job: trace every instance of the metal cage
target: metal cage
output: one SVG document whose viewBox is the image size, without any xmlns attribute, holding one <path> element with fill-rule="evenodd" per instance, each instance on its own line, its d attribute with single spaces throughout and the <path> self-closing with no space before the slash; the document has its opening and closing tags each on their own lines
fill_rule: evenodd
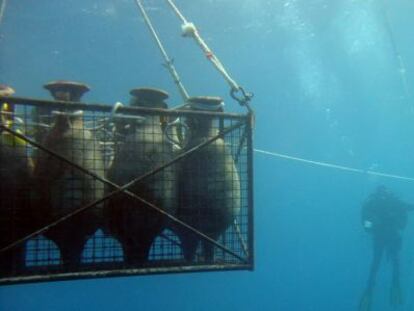
<svg viewBox="0 0 414 311">
<path fill-rule="evenodd" d="M 177 272 L 220 270 L 253 269 L 253 210 L 252 115 L 212 112 L 131 107 L 120 107 L 115 113 L 110 105 L 90 104 L 11 97 L 2 97 L 0 101 L 9 103 L 15 108 L 11 111 L 2 110 L 0 128 L 0 284 L 68 279 Z"/>
</svg>

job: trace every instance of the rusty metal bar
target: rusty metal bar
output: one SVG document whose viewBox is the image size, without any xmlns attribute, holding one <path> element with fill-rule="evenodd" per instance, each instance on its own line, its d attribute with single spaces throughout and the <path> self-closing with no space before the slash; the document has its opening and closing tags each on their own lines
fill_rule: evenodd
<svg viewBox="0 0 414 311">
<path fill-rule="evenodd" d="M 247 127 L 245 127 L 241 138 L 240 138 L 238 147 L 234 158 L 236 164 L 237 162 L 238 164 L 238 160 L 241 152 L 243 148 L 244 144 L 246 140 L 247 132 Z"/>
<path fill-rule="evenodd" d="M 234 219 L 233 225 L 235 229 L 240 242 L 242 246 L 242 248 L 247 258 L 248 257 L 249 257 L 248 249 L 246 243 L 243 238 L 240 228 L 240 226 L 238 224 L 237 219 Z"/>
<path fill-rule="evenodd" d="M 253 190 L 254 185 L 253 178 L 254 177 L 253 170 L 253 138 L 252 134 L 253 130 L 254 114 L 250 112 L 247 124 L 247 167 L 248 167 L 247 171 L 248 179 L 247 177 L 248 185 L 248 232 L 249 244 L 248 242 L 249 247 L 248 251 L 250 255 L 249 258 L 249 262 L 252 266 L 252 270 L 254 266 L 254 257 L 251 255 L 254 254 L 254 225 L 253 227 L 254 219 L 254 211 L 253 207 L 254 203 Z"/>
<path fill-rule="evenodd" d="M 234 160 L 237 165 L 239 158 L 244 145 L 245 144 L 248 131 L 248 129 L 247 124 L 244 128 L 244 130 L 239 142 L 235 156 L 234 155 Z M 233 225 L 236 232 L 239 240 L 242 246 L 242 248 L 247 258 L 248 256 L 249 258 L 249 251 L 245 241 L 244 240 L 241 232 L 240 227 L 238 224 L 237 219 L 234 219 Z"/>
<path fill-rule="evenodd" d="M 210 271 L 223 271 L 246 270 L 251 268 L 249 264 L 229 264 L 194 265 L 153 267 L 130 269 L 108 269 L 97 271 L 63 273 L 22 276 L 20 277 L 10 277 L 0 278 L 0 285 L 23 283 L 43 282 L 79 279 L 115 277 L 123 277 L 135 275 L 149 275 L 154 274 L 177 273 L 207 272 Z"/>
<path fill-rule="evenodd" d="M 226 129 L 222 132 L 210 138 L 204 142 L 196 146 L 181 154 L 172 160 L 142 175 L 122 186 L 119 186 L 75 164 L 54 152 L 47 149 L 23 135 L 16 132 L 0 124 L 0 128 L 21 139 L 45 151 L 50 153 L 70 165 L 71 165 L 94 178 L 115 188 L 116 190 L 99 199 L 94 201 L 60 218 L 46 226 L 8 245 L 0 250 L 0 253 L 8 250 L 38 235 L 63 222 L 70 218 L 83 212 L 103 202 L 109 198 L 121 192 L 124 192 L 145 204 L 171 220 L 196 234 L 200 237 L 226 252 L 243 261 L 247 260 L 231 250 L 189 225 L 151 203 L 128 191 L 127 189 L 136 183 L 159 172 L 165 168 L 179 161 L 183 158 L 187 156 L 229 133 L 235 129 L 240 127 L 244 124 L 240 121 L 234 125 Z"/>
<path fill-rule="evenodd" d="M 84 103 L 80 102 L 60 101 L 39 99 L 20 97 L 10 97 L 0 96 L 0 102 L 7 102 L 11 104 L 19 104 L 33 106 L 45 106 L 58 109 L 83 110 L 86 111 L 111 113 L 114 105 L 111 104 Z M 247 115 L 245 114 L 240 114 L 224 112 L 210 112 L 204 111 L 164 109 L 126 106 L 122 106 L 117 109 L 117 113 L 122 113 L 137 114 L 144 113 L 150 115 L 156 115 L 183 116 L 206 116 L 219 118 L 221 117 L 236 120 L 245 120 Z"/>
</svg>

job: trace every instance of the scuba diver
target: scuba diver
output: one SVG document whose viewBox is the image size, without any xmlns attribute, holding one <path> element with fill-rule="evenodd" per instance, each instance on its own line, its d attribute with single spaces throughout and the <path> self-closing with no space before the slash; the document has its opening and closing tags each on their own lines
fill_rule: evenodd
<svg viewBox="0 0 414 311">
<path fill-rule="evenodd" d="M 365 231 L 371 234 L 373 242 L 373 257 L 371 263 L 367 286 L 360 301 L 359 311 L 371 311 L 372 295 L 378 270 L 384 253 L 386 254 L 392 266 L 392 275 L 390 297 L 390 304 L 395 307 L 402 304 L 402 296 L 400 284 L 400 276 L 399 255 L 402 243 L 401 234 L 407 223 L 407 212 L 413 210 L 413 206 L 400 200 L 386 187 L 381 185 L 371 194 L 362 207 L 361 214 L 362 223 Z"/>
</svg>

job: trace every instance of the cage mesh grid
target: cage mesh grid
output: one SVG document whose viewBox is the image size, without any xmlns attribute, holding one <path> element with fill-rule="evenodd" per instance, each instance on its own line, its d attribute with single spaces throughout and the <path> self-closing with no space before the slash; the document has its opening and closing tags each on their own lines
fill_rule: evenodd
<svg viewBox="0 0 414 311">
<path fill-rule="evenodd" d="M 98 276 L 97 271 L 104 275 L 152 273 L 225 269 L 251 269 L 253 264 L 251 168 L 251 126 L 249 117 L 240 115 L 131 108 L 126 112 L 114 117 L 105 106 L 78 104 L 70 106 L 58 102 L 15 99 L 15 113 L 12 125 L 5 123 L 2 113 L 2 125 L 28 138 L 31 142 L 15 136 L 3 128 L 1 132 L 0 161 L 1 182 L 0 197 L 1 249 L 38 230 L 37 234 L 7 250 L 0 252 L 0 283 L 34 281 Z M 136 179 L 129 189 L 138 199 L 109 185 L 104 180 L 109 180 L 120 187 Z M 185 127 L 171 126 L 167 123 L 179 117 Z M 63 220 L 61 218 L 83 207 L 88 207 L 82 212 Z M 154 205 L 172 216 L 166 217 L 154 209 Z M 76 165 L 86 169 L 87 173 L 80 171 Z M 61 222 L 49 228 L 56 220 Z M 175 218 L 185 223 L 176 223 Z"/>
</svg>

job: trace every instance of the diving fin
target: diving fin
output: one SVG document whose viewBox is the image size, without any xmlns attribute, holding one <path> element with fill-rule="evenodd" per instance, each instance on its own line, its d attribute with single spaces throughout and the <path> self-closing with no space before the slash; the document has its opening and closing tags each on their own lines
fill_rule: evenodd
<svg viewBox="0 0 414 311">
<path fill-rule="evenodd" d="M 372 291 L 370 290 L 366 290 L 361 298 L 359 305 L 359 311 L 369 311 L 371 310 L 372 300 Z"/>
<path fill-rule="evenodd" d="M 395 307 L 399 306 L 403 304 L 403 297 L 401 289 L 399 285 L 398 284 L 392 286 L 390 292 L 390 302 L 391 306 Z"/>
</svg>

